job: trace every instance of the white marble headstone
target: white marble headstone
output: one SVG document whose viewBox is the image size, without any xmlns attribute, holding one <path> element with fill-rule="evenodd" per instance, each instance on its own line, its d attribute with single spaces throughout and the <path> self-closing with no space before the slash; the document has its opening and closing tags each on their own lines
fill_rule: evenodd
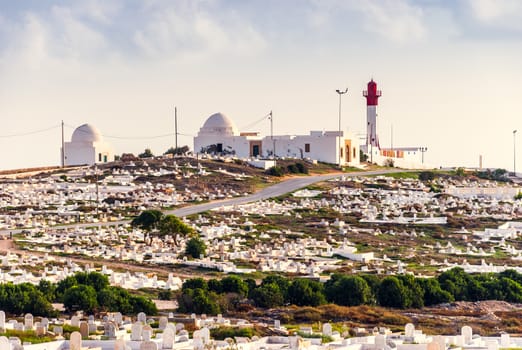
<svg viewBox="0 0 522 350">
<path fill-rule="evenodd" d="M 81 332 L 74 331 L 76 332 L 71 333 L 70 337 L 69 346 L 70 350 L 81 350 L 82 344 L 82 337 L 80 333 Z"/>
</svg>

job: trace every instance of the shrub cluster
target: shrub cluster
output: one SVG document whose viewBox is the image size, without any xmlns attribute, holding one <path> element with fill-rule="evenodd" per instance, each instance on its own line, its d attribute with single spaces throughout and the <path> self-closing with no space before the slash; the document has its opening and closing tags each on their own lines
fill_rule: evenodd
<svg viewBox="0 0 522 350">
<path fill-rule="evenodd" d="M 307 166 L 303 163 L 301 162 L 297 162 L 295 163 L 289 164 L 285 167 L 280 166 L 276 166 L 269 168 L 266 172 L 267 175 L 276 176 L 280 177 L 286 174 L 308 174 L 309 171 Z"/>
<path fill-rule="evenodd" d="M 258 286 L 252 278 L 244 280 L 236 276 L 230 276 L 220 280 L 188 279 L 183 285 L 182 291 L 178 296 L 180 312 L 191 312 L 213 314 L 224 312 L 249 303 L 261 308 L 271 308 L 291 304 L 302 306 L 316 306 L 328 303 L 344 306 L 375 305 L 396 308 L 416 308 L 454 301 L 498 300 L 512 302 L 522 302 L 522 275 L 513 270 L 509 270 L 496 274 L 466 274 L 462 268 L 453 268 L 434 278 L 417 278 L 410 275 L 385 276 L 369 275 L 354 275 L 334 274 L 330 280 L 324 284 L 313 280 L 299 278 L 290 279 L 277 275 L 267 276 Z"/>
</svg>

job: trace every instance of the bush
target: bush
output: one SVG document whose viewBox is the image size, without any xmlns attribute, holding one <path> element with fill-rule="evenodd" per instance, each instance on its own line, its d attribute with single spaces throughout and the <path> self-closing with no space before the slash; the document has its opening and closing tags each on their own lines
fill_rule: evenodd
<svg viewBox="0 0 522 350">
<path fill-rule="evenodd" d="M 274 167 L 269 168 L 266 172 L 267 175 L 280 177 L 284 175 L 284 172 L 282 168 L 278 166 L 274 166 Z"/>
</svg>

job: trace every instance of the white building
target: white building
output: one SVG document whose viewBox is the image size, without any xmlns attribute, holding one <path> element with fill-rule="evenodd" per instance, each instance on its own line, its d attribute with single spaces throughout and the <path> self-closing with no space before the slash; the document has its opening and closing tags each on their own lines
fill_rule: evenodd
<svg viewBox="0 0 522 350">
<path fill-rule="evenodd" d="M 288 157 L 315 160 L 334 164 L 353 165 L 359 165 L 359 146 L 355 139 L 342 131 L 311 131 L 309 135 L 278 135 L 262 137 L 258 132 L 239 132 L 233 121 L 222 113 L 215 113 L 208 118 L 194 139 L 194 153 L 232 154 L 241 158 L 258 157 L 272 157 L 275 153 L 275 157 Z"/>
<path fill-rule="evenodd" d="M 91 125 L 87 124 L 84 124 L 75 129 L 72 135 L 70 142 L 65 142 L 64 147 L 64 165 L 92 165 L 96 163 L 106 163 L 114 160 L 114 153 L 110 144 L 106 143 L 98 129 Z"/>
</svg>

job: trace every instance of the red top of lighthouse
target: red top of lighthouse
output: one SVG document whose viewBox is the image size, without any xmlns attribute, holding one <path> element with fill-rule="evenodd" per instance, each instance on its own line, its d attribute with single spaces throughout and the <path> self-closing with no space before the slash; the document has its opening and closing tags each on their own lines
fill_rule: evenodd
<svg viewBox="0 0 522 350">
<path fill-rule="evenodd" d="M 363 91 L 363 96 L 366 97 L 367 101 L 367 106 L 374 106 L 378 105 L 378 99 L 381 95 L 381 91 L 377 89 L 377 84 L 372 80 L 368 83 L 367 88 L 367 90 Z"/>
</svg>

